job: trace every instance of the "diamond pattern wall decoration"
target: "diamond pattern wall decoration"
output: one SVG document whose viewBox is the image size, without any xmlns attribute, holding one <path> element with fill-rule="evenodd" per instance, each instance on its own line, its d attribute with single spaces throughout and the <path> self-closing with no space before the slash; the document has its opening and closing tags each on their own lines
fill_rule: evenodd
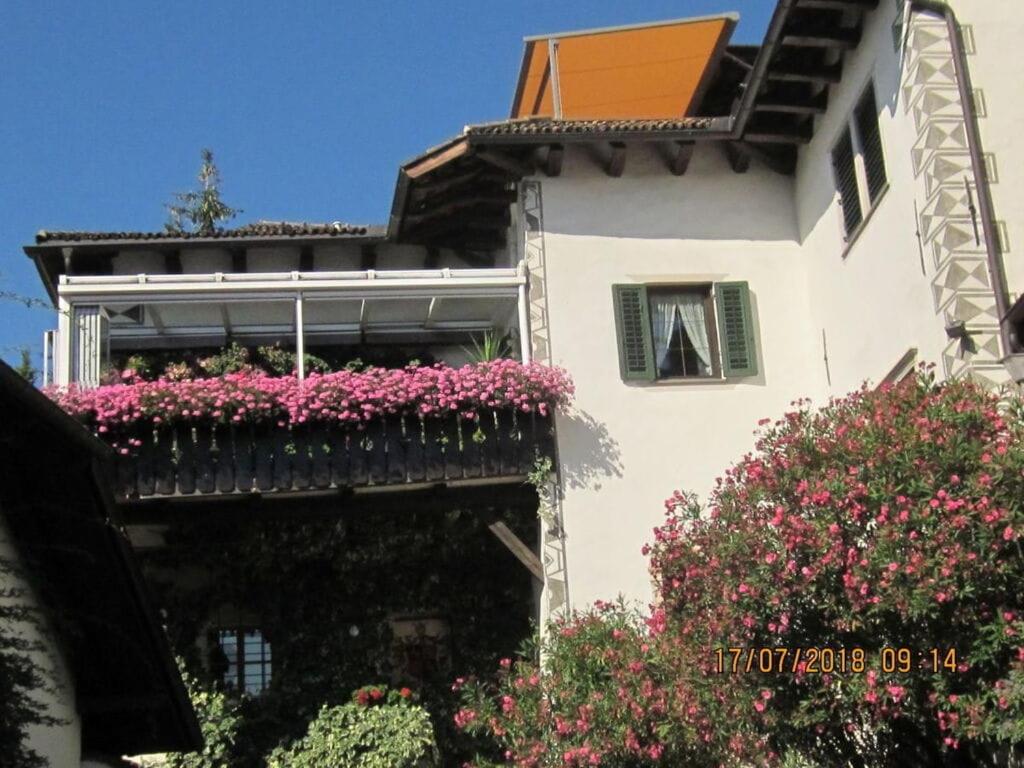
<svg viewBox="0 0 1024 768">
<path fill-rule="evenodd" d="M 936 312 L 947 326 L 962 320 L 971 334 L 966 344 L 957 338 L 948 342 L 941 358 L 946 377 L 969 376 L 992 388 L 1008 383 L 1008 375 L 1000 363 L 999 321 L 995 305 L 980 228 L 971 213 L 972 202 L 965 179 L 976 201 L 970 154 L 947 25 L 924 13 L 911 15 L 901 88 L 905 113 L 911 115 L 918 135 L 910 153 L 919 188 L 919 230 L 922 241 L 933 257 L 932 291 Z"/>
</svg>

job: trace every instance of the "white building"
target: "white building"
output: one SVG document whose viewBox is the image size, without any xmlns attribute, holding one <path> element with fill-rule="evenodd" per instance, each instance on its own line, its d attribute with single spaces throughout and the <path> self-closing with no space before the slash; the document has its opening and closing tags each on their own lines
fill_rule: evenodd
<svg viewBox="0 0 1024 768">
<path fill-rule="evenodd" d="M 489 329 L 513 334 L 523 358 L 566 367 L 577 385 L 576 410 L 557 416 L 558 522 L 543 534 L 544 614 L 620 594 L 646 602 L 652 594 L 641 549 L 662 517 L 663 500 L 679 487 L 706 495 L 719 473 L 750 448 L 757 420 L 780 415 L 799 396 L 822 402 L 862 384 L 900 377 L 921 361 L 935 363 L 941 376 L 974 376 L 994 387 L 1018 379 L 1017 300 L 1024 269 L 1013 254 L 1023 240 L 1024 146 L 1015 141 L 1024 110 L 1015 90 L 1024 73 L 1015 49 L 1024 25 L 1011 4 L 989 0 L 780 0 L 760 48 L 728 45 L 735 16 L 530 38 L 511 120 L 476 125 L 401 167 L 388 227 L 264 224 L 202 238 L 129 233 L 44 232 L 28 248 L 62 314 L 52 359 L 57 383 L 97 383 L 106 354 L 145 348 L 284 341 L 298 348 L 427 345 L 438 359 L 459 362 L 469 334 Z M 688 77 L 666 76 L 662 33 L 681 36 Z M 630 89 L 658 90 L 662 76 L 679 102 L 628 105 Z M 586 79 L 586 62 L 609 61 L 607 81 Z M 638 81 L 616 76 L 632 67 L 644 73 Z"/>
</svg>

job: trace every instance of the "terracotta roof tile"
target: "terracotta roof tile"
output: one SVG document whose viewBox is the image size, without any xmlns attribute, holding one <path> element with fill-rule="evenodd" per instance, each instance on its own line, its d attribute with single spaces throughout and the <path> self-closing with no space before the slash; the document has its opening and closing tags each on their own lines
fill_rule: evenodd
<svg viewBox="0 0 1024 768">
<path fill-rule="evenodd" d="M 292 237 L 317 236 L 356 237 L 376 234 L 379 228 L 362 225 L 353 225 L 340 222 L 321 223 L 258 221 L 240 227 L 229 229 L 218 229 L 212 232 L 191 232 L 175 233 L 163 231 L 147 232 L 129 231 L 107 232 L 81 231 L 57 231 L 41 230 L 36 235 L 36 243 L 147 240 L 233 239 L 241 238 Z"/>
<path fill-rule="evenodd" d="M 663 131 L 698 130 L 709 128 L 712 124 L 712 119 L 704 117 L 660 119 L 559 120 L 548 118 L 515 119 L 467 126 L 464 133 L 471 136 L 595 134 L 608 133 L 635 132 L 639 133 Z"/>
</svg>

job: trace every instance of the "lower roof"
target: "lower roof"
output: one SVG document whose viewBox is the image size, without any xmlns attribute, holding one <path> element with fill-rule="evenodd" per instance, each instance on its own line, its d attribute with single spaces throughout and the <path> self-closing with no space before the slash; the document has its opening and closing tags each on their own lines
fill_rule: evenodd
<svg viewBox="0 0 1024 768">
<path fill-rule="evenodd" d="M 0 362 L 0 406 L 4 415 L 0 423 L 0 509 L 37 594 L 42 601 L 73 678 L 83 752 L 116 755 L 202 749 L 201 732 L 163 630 L 153 610 L 127 537 L 115 522 L 116 511 L 108 480 L 113 452 L 6 365 Z"/>
</svg>

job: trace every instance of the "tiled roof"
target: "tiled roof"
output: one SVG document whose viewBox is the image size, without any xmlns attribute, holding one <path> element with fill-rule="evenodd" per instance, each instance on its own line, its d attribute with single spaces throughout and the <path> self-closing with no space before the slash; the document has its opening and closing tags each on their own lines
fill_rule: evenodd
<svg viewBox="0 0 1024 768">
<path fill-rule="evenodd" d="M 469 136 L 596 134 L 607 133 L 700 130 L 708 128 L 712 125 L 712 119 L 705 117 L 685 117 L 668 119 L 642 119 L 558 120 L 550 118 L 538 118 L 516 119 L 467 126 L 464 133 Z"/>
<path fill-rule="evenodd" d="M 163 231 L 147 232 L 120 231 L 116 232 L 64 231 L 41 230 L 36 235 L 36 244 L 59 241 L 66 242 L 157 240 L 220 239 L 280 237 L 327 236 L 343 237 L 373 235 L 378 228 L 361 225 L 353 225 L 340 222 L 323 223 L 258 221 L 237 228 L 229 229 L 218 229 L 211 232 L 182 232 L 178 233 Z"/>
</svg>

